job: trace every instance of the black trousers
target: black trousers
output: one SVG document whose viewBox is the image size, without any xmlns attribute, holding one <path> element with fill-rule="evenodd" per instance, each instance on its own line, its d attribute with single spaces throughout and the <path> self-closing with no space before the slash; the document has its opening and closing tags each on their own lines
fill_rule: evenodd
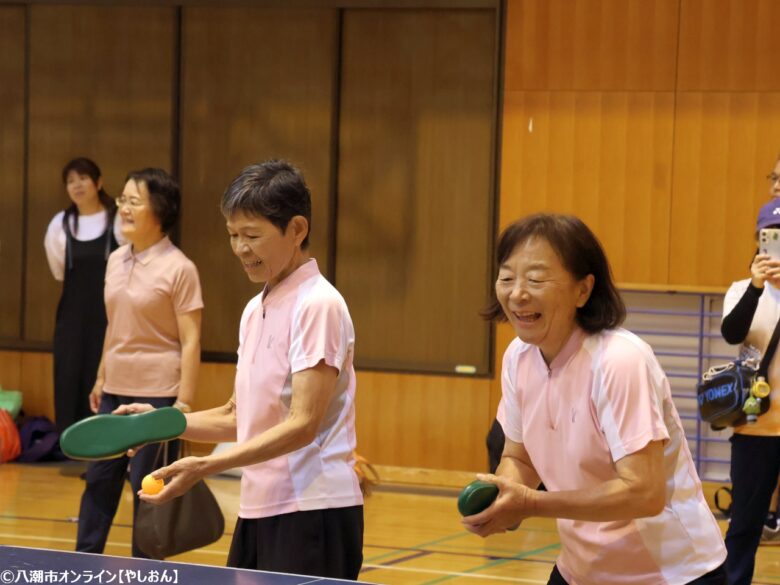
<svg viewBox="0 0 780 585">
<path fill-rule="evenodd" d="M 238 518 L 227 562 L 229 567 L 356 580 L 362 566 L 363 528 L 363 506 L 294 512 L 266 518 L 252 519 Z"/>
<path fill-rule="evenodd" d="M 729 583 L 726 579 L 726 572 L 723 564 L 712 571 L 688 583 L 688 585 L 726 585 Z M 568 585 L 561 575 L 556 566 L 554 567 L 547 585 Z"/>
<path fill-rule="evenodd" d="M 756 552 L 759 544 L 763 526 L 780 470 L 780 437 L 768 437 L 733 434 L 731 440 L 731 464 L 732 494 L 731 517 L 725 540 L 728 553 L 726 564 L 730 585 L 750 585 L 754 570 Z"/>
<path fill-rule="evenodd" d="M 119 504 L 125 480 L 128 475 L 128 462 L 130 466 L 129 477 L 133 492 L 133 519 L 137 511 L 139 499 L 136 492 L 141 489 L 142 478 L 154 470 L 159 443 L 154 443 L 144 447 L 131 459 L 125 456 L 114 459 L 92 462 L 87 466 L 85 491 L 82 496 L 79 515 L 76 552 L 103 553 L 110 528 Z M 146 398 L 121 396 L 103 393 L 99 413 L 109 413 L 120 405 L 134 402 L 147 403 L 157 407 L 170 406 L 175 402 L 175 398 Z M 176 460 L 178 452 L 178 441 L 171 441 L 169 445 L 169 460 Z M 133 537 L 132 556 L 140 558 L 147 558 L 136 546 Z"/>
</svg>

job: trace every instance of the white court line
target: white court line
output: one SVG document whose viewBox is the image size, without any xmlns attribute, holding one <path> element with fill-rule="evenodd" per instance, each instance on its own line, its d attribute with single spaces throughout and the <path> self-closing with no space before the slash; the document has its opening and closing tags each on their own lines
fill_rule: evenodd
<svg viewBox="0 0 780 585">
<path fill-rule="evenodd" d="M 362 568 L 370 568 L 380 570 L 392 570 L 405 572 L 426 573 L 447 576 L 456 576 L 482 579 L 506 581 L 520 583 L 545 584 L 549 581 L 547 579 L 543 580 L 516 578 L 511 577 L 487 575 L 475 573 L 453 572 L 435 570 L 431 569 L 419 569 L 389 565 L 381 565 L 363 564 Z"/>
<path fill-rule="evenodd" d="M 24 535 L 4 533 L 0 533 L 0 538 L 7 538 L 20 540 L 43 541 L 52 541 L 64 543 L 70 543 L 75 545 L 75 539 L 58 537 L 45 537 L 29 535 Z M 211 550 L 203 549 L 199 549 L 197 553 L 216 555 L 227 556 L 228 551 Z M 128 543 L 120 543 L 107 541 L 106 546 L 120 547 L 130 549 L 132 544 Z"/>
<path fill-rule="evenodd" d="M 474 573 L 452 572 L 429 569 L 419 569 L 386 565 L 363 564 L 363 568 L 369 568 L 379 570 L 386 570 L 406 572 L 421 573 L 458 577 L 466 577 L 480 579 L 497 580 L 517 583 L 546 584 L 548 580 L 539 580 L 486 575 Z M 51 541 L 75 544 L 75 539 L 58 537 L 45 537 L 29 535 L 22 535 L 6 533 L 0 533 L 0 538 L 10 538 L 20 540 L 43 541 Z M 228 551 L 197 550 L 198 553 L 226 556 Z M 130 543 L 123 543 L 107 542 L 106 546 L 112 546 L 126 548 L 131 548 Z"/>
</svg>

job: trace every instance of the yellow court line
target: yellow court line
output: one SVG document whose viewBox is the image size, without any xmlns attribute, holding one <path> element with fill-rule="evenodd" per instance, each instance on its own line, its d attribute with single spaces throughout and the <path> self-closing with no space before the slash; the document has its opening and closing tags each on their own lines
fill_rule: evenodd
<svg viewBox="0 0 780 585">
<path fill-rule="evenodd" d="M 362 568 L 369 568 L 377 570 L 392 570 L 404 572 L 423 573 L 456 577 L 463 577 L 492 580 L 498 580 L 519 583 L 546 584 L 548 579 L 540 580 L 508 577 L 502 576 L 483 575 L 474 573 L 452 572 L 429 569 L 419 569 L 389 565 L 380 565 L 364 564 Z"/>
</svg>

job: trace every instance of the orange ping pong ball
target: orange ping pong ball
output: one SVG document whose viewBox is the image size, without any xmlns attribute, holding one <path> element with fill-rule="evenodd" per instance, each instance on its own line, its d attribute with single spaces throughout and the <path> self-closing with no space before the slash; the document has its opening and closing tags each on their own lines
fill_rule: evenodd
<svg viewBox="0 0 780 585">
<path fill-rule="evenodd" d="M 156 495 L 163 489 L 164 485 L 164 479 L 156 479 L 150 474 L 144 477 L 142 481 L 142 493 L 149 495 Z"/>
</svg>

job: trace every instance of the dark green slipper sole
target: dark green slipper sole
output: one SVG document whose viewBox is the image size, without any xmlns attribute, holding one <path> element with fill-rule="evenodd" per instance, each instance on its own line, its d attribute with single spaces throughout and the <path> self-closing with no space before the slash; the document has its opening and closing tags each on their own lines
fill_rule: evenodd
<svg viewBox="0 0 780 585">
<path fill-rule="evenodd" d="M 98 460 L 115 458 L 124 455 L 127 450 L 146 444 L 174 439 L 181 435 L 187 426 L 184 414 L 176 408 L 164 407 L 138 414 L 124 415 L 100 414 L 77 422 L 66 429 L 60 437 L 60 446 L 64 454 L 73 459 L 90 460 Z"/>
<path fill-rule="evenodd" d="M 458 498 L 458 509 L 462 516 L 470 516 L 478 513 L 489 507 L 496 498 L 499 492 L 498 487 L 494 484 L 478 480 L 466 486 L 461 492 Z"/>
</svg>

